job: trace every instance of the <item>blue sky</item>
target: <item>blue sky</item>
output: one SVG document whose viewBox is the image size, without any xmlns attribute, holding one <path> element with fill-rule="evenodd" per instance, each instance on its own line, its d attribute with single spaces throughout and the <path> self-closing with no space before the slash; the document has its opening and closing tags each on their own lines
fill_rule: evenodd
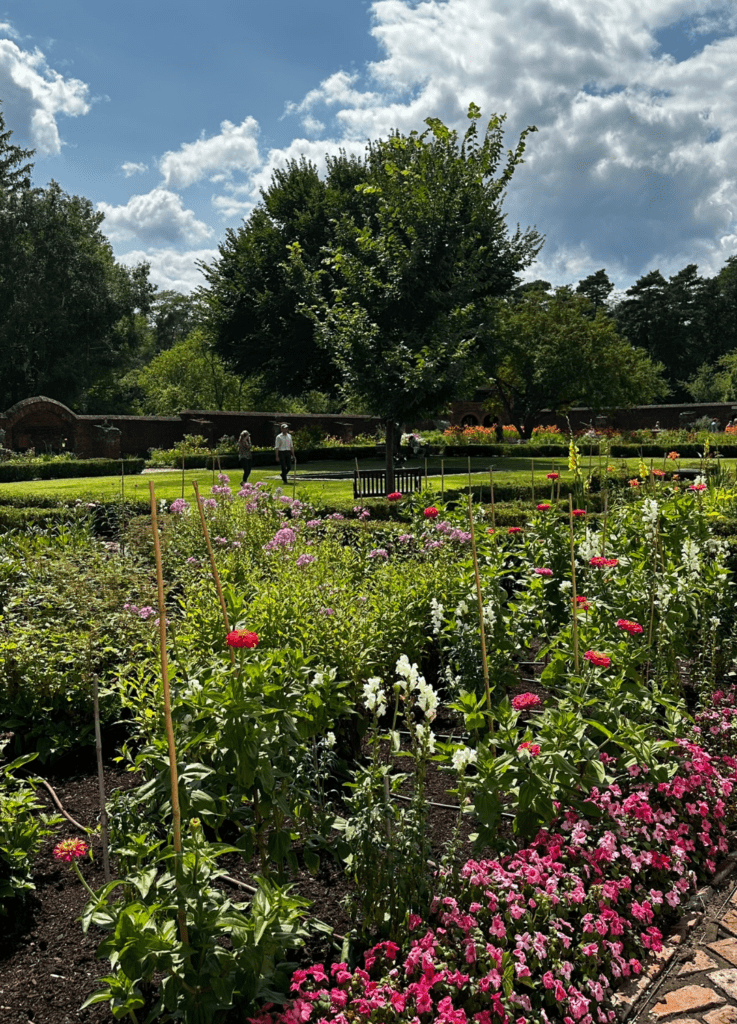
<svg viewBox="0 0 737 1024">
<path fill-rule="evenodd" d="M 423 127 L 424 117 L 437 116 L 462 130 L 469 101 L 478 102 L 484 114 L 507 113 L 507 144 L 512 147 L 527 124 L 538 125 L 504 202 L 510 225 L 535 225 L 547 238 L 539 259 L 526 275 L 569 284 L 604 266 L 621 291 L 652 268 L 671 275 L 693 261 L 706 276 L 716 273 L 737 247 L 737 7 L 729 0 L 495 0 L 225 0 L 102 4 L 84 0 L 6 0 L 0 11 L 0 100 L 15 142 L 35 149 L 35 184 L 57 180 L 66 191 L 87 196 L 106 216 L 103 226 L 120 260 L 149 260 L 156 284 L 188 291 L 202 281 L 194 261 L 213 258 L 226 229 L 242 224 L 277 165 L 302 154 L 318 163 L 341 147 L 360 154 L 367 138 Z"/>
</svg>

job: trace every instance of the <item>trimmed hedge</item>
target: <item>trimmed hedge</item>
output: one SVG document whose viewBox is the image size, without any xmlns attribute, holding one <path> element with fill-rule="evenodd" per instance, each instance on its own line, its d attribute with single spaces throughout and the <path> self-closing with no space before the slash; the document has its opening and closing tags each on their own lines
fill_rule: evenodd
<svg viewBox="0 0 737 1024">
<path fill-rule="evenodd" d="M 14 464 L 0 463 L 0 482 L 8 482 L 29 481 L 37 479 L 45 480 L 71 478 L 107 476 L 121 476 L 121 460 L 107 459 L 95 459 L 81 460 Z M 126 476 L 140 474 L 145 467 L 145 459 L 126 459 L 122 462 Z"/>
</svg>

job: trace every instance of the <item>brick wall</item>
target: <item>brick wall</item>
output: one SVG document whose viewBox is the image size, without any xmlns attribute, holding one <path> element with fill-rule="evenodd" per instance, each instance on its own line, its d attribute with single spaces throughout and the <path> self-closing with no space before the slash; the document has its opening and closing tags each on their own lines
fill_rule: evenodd
<svg viewBox="0 0 737 1024">
<path fill-rule="evenodd" d="M 584 429 L 593 424 L 605 425 L 621 430 L 652 429 L 658 422 L 662 429 L 676 429 L 685 424 L 680 415 L 685 417 L 686 421 L 707 416 L 718 419 L 722 428 L 737 415 L 737 403 L 707 403 L 640 406 L 629 409 L 612 411 L 605 415 L 605 423 L 599 421 L 592 409 L 572 408 L 567 416 L 574 430 Z M 463 425 L 464 421 L 489 426 L 493 417 L 485 408 L 481 401 L 466 401 L 452 404 L 450 420 L 455 425 Z M 567 418 L 545 410 L 537 417 L 534 425 L 556 425 L 562 430 L 567 430 Z"/>
</svg>

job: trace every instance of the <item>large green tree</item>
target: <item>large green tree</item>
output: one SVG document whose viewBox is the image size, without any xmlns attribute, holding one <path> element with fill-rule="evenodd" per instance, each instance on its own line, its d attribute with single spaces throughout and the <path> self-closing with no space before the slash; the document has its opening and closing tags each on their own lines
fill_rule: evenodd
<svg viewBox="0 0 737 1024">
<path fill-rule="evenodd" d="M 316 343 L 312 320 L 299 306 L 302 298 L 284 267 L 288 246 L 298 241 L 306 265 L 314 271 L 321 265 L 323 248 L 331 244 L 336 219 L 360 205 L 355 186 L 366 180 L 366 170 L 361 161 L 342 155 L 327 158 L 327 174 L 321 179 L 315 166 L 305 160 L 293 161 L 274 172 L 269 187 L 261 192 L 262 200 L 242 228 L 229 229 L 213 263 L 200 265 L 208 286 L 201 291 L 208 328 L 219 354 L 245 376 L 258 375 L 268 390 L 284 395 L 299 395 L 313 389 L 335 394 L 338 382 L 338 374 L 329 354 Z M 327 292 L 329 281 L 323 280 L 321 287 Z"/>
<path fill-rule="evenodd" d="M 54 181 L 46 189 L 24 188 L 0 193 L 0 407 L 5 408 L 30 395 L 42 394 L 84 409 L 87 392 L 101 378 L 128 365 L 131 351 L 141 344 L 144 325 L 138 314 L 148 308 L 151 294 L 146 263 L 130 269 L 116 262 L 109 244 L 99 229 L 104 215 L 96 213 L 88 199 L 66 195 Z"/>
<path fill-rule="evenodd" d="M 514 424 L 522 437 L 529 438 L 544 408 L 563 413 L 574 406 L 590 407 L 594 412 L 650 402 L 667 391 L 660 366 L 654 363 L 645 352 L 619 336 L 614 324 L 601 307 L 592 319 L 590 299 L 565 288 L 557 288 L 553 297 L 539 291 L 528 292 L 523 301 L 499 301 L 484 356 L 484 365 L 507 421 Z"/>
<path fill-rule="evenodd" d="M 355 188 L 361 204 L 337 219 L 332 243 L 323 250 L 322 267 L 315 272 L 304 257 L 300 241 L 291 246 L 290 271 L 305 297 L 305 306 L 315 323 L 318 340 L 339 367 L 343 396 L 357 398 L 387 422 L 387 484 L 393 487 L 392 446 L 394 424 L 438 412 L 477 378 L 477 350 L 493 297 L 507 294 L 518 282 L 518 274 L 535 259 L 543 240 L 532 228 L 510 234 L 501 209 L 506 189 L 523 155 L 528 128 L 499 170 L 503 146 L 503 117 L 493 117 L 481 139 L 478 132 L 479 109 L 473 104 L 469 110 L 470 126 L 461 139 L 436 118 L 427 119 L 428 130 L 369 143 L 366 157 L 367 180 Z M 327 293 L 323 286 L 326 276 L 332 285 Z"/>
</svg>

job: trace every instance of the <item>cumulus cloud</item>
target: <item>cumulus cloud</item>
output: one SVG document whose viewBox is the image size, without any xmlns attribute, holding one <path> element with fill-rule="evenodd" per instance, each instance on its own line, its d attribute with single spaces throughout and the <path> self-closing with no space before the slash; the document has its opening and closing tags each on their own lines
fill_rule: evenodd
<svg viewBox="0 0 737 1024">
<path fill-rule="evenodd" d="M 199 249 L 180 251 L 168 248 L 153 248 L 149 249 L 135 249 L 116 256 L 119 261 L 129 266 L 134 266 L 144 261 L 150 264 L 149 280 L 162 289 L 171 289 L 187 294 L 205 283 L 201 272 L 197 266 L 197 261 L 210 262 L 218 256 L 218 249 Z"/>
<path fill-rule="evenodd" d="M 7 37 L 17 40 L 21 38 L 20 34 L 18 32 L 10 22 L 0 22 L 0 36 Z"/>
<path fill-rule="evenodd" d="M 172 245 L 195 245 L 214 235 L 213 229 L 203 222 L 197 219 L 193 211 L 185 208 L 179 195 L 164 188 L 157 188 L 147 193 L 133 196 L 125 205 L 115 206 L 100 201 L 96 208 L 106 216 L 102 229 L 111 240 L 122 241 L 134 238 L 153 244 L 162 243 Z"/>
<path fill-rule="evenodd" d="M 142 173 L 149 169 L 147 164 L 131 162 L 126 162 L 121 165 L 121 169 L 122 169 L 126 178 L 138 173 Z"/>
<path fill-rule="evenodd" d="M 737 109 L 726 83 L 733 80 L 737 53 L 737 20 L 732 3 L 714 0 L 598 0 L 408 0 L 374 0 L 372 32 L 385 54 L 361 75 L 340 71 L 330 76 L 298 102 L 288 104 L 285 114 L 322 118 L 332 123 L 333 144 L 309 142 L 310 149 L 326 149 L 388 134 L 393 127 L 405 132 L 423 128 L 424 117 L 435 116 L 463 131 L 469 102 L 479 103 L 484 114 L 507 113 L 506 144 L 510 147 L 527 124 L 535 124 L 540 132 L 529 137 L 524 166 L 518 168 L 505 205 L 510 223 L 536 224 L 548 239 L 532 275 L 570 282 L 605 265 L 628 282 L 658 262 L 673 272 L 688 262 L 700 262 L 702 272 L 717 272 L 737 231 L 737 186 L 732 169 L 737 161 Z M 694 40 L 692 57 L 678 60 L 659 46 L 670 32 L 683 32 Z M 272 151 L 258 178 L 281 161 L 279 151 Z M 719 34 L 704 44 L 699 36 Z M 299 140 L 282 152 L 293 151 Z"/>
<path fill-rule="evenodd" d="M 220 134 L 207 138 L 203 135 L 197 141 L 183 144 L 178 151 L 168 151 L 160 160 L 159 167 L 163 176 L 165 187 L 187 187 L 205 178 L 230 178 L 234 171 L 246 172 L 258 166 L 260 161 L 257 142 L 258 124 L 253 117 L 246 117 L 239 126 L 225 120 L 220 124 Z"/>
<path fill-rule="evenodd" d="M 88 85 L 78 79 L 65 77 L 49 66 L 43 53 L 37 49 L 31 51 L 23 50 L 10 39 L 0 39 L 0 92 L 6 124 L 12 125 L 16 144 L 32 146 L 40 157 L 59 154 L 62 144 L 57 123 L 58 114 L 75 117 L 88 113 L 91 106 Z M 3 30 L 18 37 L 9 26 L 3 26 Z"/>
</svg>

